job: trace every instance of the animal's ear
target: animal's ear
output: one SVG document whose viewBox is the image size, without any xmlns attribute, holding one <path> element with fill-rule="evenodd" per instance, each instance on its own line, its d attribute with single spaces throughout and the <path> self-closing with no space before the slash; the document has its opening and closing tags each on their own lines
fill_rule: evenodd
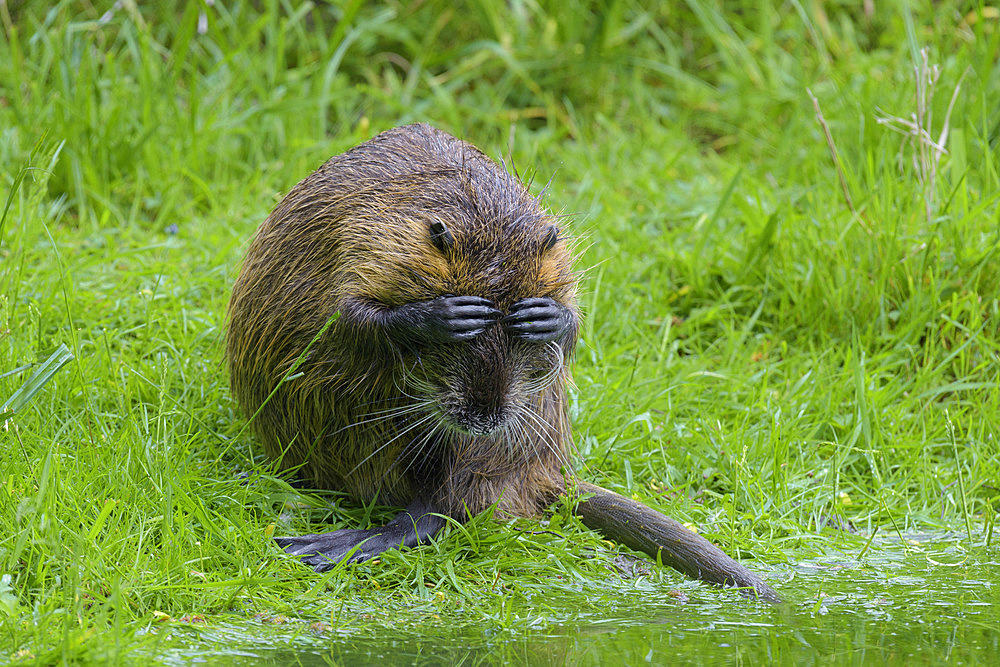
<svg viewBox="0 0 1000 667">
<path fill-rule="evenodd" d="M 542 247 L 543 252 L 547 251 L 555 245 L 559 239 L 559 228 L 555 225 L 551 225 L 543 242 Z"/>
<path fill-rule="evenodd" d="M 439 250 L 443 252 L 452 247 L 454 243 L 454 238 L 450 231 L 444 223 L 439 220 L 435 220 L 429 227 L 431 241 Z"/>
</svg>

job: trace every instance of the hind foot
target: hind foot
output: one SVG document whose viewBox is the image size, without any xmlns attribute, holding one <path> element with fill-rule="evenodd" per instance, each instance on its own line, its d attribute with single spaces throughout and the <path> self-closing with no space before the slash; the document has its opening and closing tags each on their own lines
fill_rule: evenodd
<svg viewBox="0 0 1000 667">
<path fill-rule="evenodd" d="M 436 513 L 424 501 L 416 500 L 384 527 L 368 529 L 344 529 L 318 534 L 312 534 L 294 537 L 277 537 L 274 542 L 291 555 L 298 556 L 303 563 L 312 567 L 318 572 L 325 572 L 347 558 L 351 562 L 358 562 L 372 558 L 389 549 L 414 546 L 426 542 L 444 527 L 445 519 Z"/>
</svg>

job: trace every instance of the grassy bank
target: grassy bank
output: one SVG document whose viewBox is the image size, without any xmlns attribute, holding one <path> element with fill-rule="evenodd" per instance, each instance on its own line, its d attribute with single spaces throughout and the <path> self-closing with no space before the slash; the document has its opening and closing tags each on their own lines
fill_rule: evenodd
<svg viewBox="0 0 1000 667">
<path fill-rule="evenodd" d="M 781 586 L 789 562 L 833 548 L 861 554 L 870 536 L 950 527 L 970 545 L 996 540 L 1000 479 L 1000 158 L 1000 22 L 993 11 L 925 3 L 865 11 L 851 3 L 690 2 L 667 11 L 631 1 L 543 6 L 478 0 L 465 5 L 346 2 L 316 9 L 262 1 L 258 9 L 189 3 L 142 8 L 0 1 L 0 309 L 0 402 L 7 400 L 61 344 L 75 357 L 0 429 L 0 653 L 39 662 L 129 657 L 186 641 L 179 626 L 293 618 L 318 624 L 309 633 L 390 622 L 465 624 L 512 632 L 542 624 L 554 599 L 599 610 L 644 587 L 692 589 L 670 571 L 618 571 L 616 552 L 558 507 L 545 529 L 528 520 L 505 526 L 482 517 L 426 547 L 318 576 L 283 557 L 267 538 L 334 519 L 355 525 L 383 514 L 297 493 L 270 474 L 229 395 L 221 351 L 225 304 L 244 246 L 280 195 L 327 158 L 386 128 L 418 120 L 431 122 L 536 175 L 534 189 L 553 178 L 547 202 L 583 237 L 583 327 L 572 406 L 581 474 L 684 520 Z"/>
</svg>

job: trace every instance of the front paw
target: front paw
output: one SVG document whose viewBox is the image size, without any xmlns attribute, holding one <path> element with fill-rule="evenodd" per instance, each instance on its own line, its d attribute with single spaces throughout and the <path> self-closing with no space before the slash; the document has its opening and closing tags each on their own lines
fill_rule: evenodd
<svg viewBox="0 0 1000 667">
<path fill-rule="evenodd" d="M 438 342 L 447 342 L 471 340 L 484 332 L 486 328 L 498 321 L 503 314 L 494 307 L 492 301 L 476 296 L 453 296 L 449 295 L 436 298 L 426 303 L 426 311 L 425 330 L 431 339 Z"/>
<path fill-rule="evenodd" d="M 521 300 L 512 305 L 509 313 L 500 321 L 509 334 L 523 340 L 538 343 L 545 343 L 557 340 L 565 336 L 569 330 L 573 321 L 573 312 L 550 298 L 544 297 L 534 297 Z"/>
</svg>

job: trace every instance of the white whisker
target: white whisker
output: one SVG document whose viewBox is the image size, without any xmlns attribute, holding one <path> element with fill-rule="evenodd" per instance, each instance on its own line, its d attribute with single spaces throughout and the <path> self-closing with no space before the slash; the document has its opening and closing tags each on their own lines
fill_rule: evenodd
<svg viewBox="0 0 1000 667">
<path fill-rule="evenodd" d="M 434 413 L 428 413 L 418 420 L 401 431 L 384 443 L 375 449 L 367 456 L 349 471 L 348 475 L 353 474 L 360 467 L 391 444 L 407 433 L 411 431 L 434 417 Z"/>
</svg>

